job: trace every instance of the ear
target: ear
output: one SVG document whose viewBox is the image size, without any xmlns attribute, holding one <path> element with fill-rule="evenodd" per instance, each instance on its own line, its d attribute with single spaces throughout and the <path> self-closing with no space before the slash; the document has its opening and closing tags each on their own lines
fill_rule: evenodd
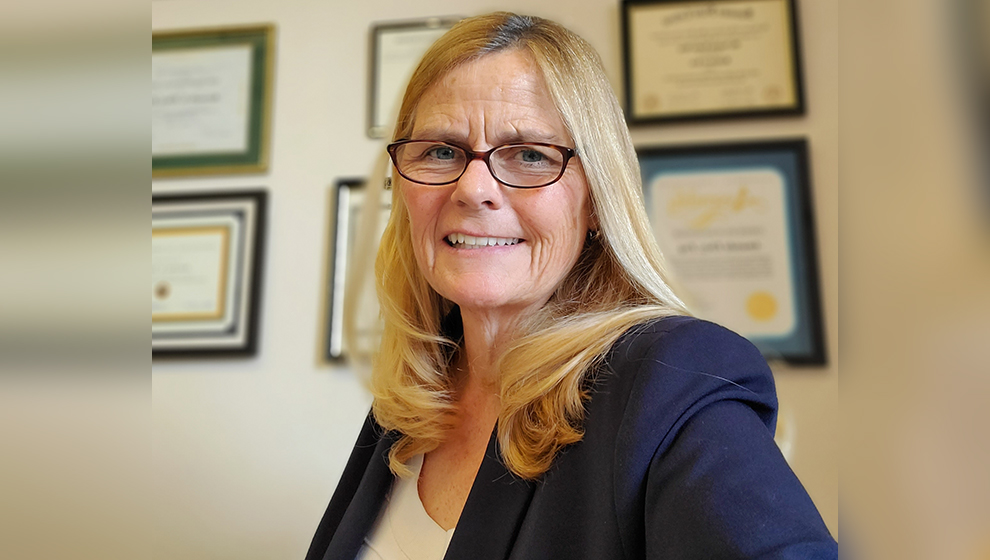
<svg viewBox="0 0 990 560">
<path fill-rule="evenodd" d="M 589 199 L 588 204 L 588 210 L 587 227 L 590 232 L 597 232 L 600 228 L 600 224 L 594 206 L 593 202 Z"/>
<path fill-rule="evenodd" d="M 597 217 L 593 214 L 591 214 L 588 219 L 587 225 L 586 240 L 588 241 L 592 241 L 598 238 L 600 234 L 599 223 Z"/>
</svg>

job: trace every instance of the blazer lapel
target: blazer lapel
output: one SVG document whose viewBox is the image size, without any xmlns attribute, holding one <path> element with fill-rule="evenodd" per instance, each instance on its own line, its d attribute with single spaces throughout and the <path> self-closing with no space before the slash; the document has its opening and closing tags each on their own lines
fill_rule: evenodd
<svg viewBox="0 0 990 560">
<path fill-rule="evenodd" d="M 497 439 L 493 430 L 486 453 L 458 522 L 444 559 L 455 560 L 505 559 L 509 556 L 535 489 L 535 483 L 518 478 L 507 469 L 502 462 Z"/>
<path fill-rule="evenodd" d="M 379 513 L 393 481 L 393 475 L 388 467 L 388 453 L 392 445 L 397 439 L 397 433 L 389 432 L 380 438 L 364 475 L 323 557 L 324 560 L 353 560 L 359 551 L 365 537 L 369 532 Z"/>
</svg>

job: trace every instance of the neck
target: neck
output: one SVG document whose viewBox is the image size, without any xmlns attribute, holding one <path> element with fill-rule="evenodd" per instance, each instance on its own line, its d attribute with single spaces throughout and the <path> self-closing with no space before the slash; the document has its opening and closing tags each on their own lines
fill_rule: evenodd
<svg viewBox="0 0 990 560">
<path fill-rule="evenodd" d="M 458 362 L 459 369 L 471 380 L 471 384 L 485 387 L 497 395 L 499 384 L 498 374 L 495 370 L 495 364 L 500 354 L 512 341 L 517 330 L 518 319 L 497 317 L 490 314 L 479 314 L 462 308 L 461 312 L 464 340 Z"/>
</svg>

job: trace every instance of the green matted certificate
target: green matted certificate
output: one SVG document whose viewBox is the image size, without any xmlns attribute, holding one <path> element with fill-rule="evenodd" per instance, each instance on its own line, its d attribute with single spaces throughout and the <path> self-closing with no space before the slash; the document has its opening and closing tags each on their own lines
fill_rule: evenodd
<svg viewBox="0 0 990 560">
<path fill-rule="evenodd" d="M 273 66 L 274 28 L 271 24 L 261 26 L 161 32 L 152 33 L 152 178 L 189 175 L 253 173 L 266 171 L 268 164 L 268 142 Z"/>
</svg>

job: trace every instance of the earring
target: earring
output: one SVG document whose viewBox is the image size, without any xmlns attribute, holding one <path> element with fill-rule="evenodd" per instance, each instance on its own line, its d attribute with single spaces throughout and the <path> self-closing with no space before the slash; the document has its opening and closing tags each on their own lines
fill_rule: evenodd
<svg viewBox="0 0 990 560">
<path fill-rule="evenodd" d="M 599 235 L 599 231 L 597 230 L 588 230 L 587 235 L 587 241 L 593 241 L 597 239 Z"/>
</svg>

